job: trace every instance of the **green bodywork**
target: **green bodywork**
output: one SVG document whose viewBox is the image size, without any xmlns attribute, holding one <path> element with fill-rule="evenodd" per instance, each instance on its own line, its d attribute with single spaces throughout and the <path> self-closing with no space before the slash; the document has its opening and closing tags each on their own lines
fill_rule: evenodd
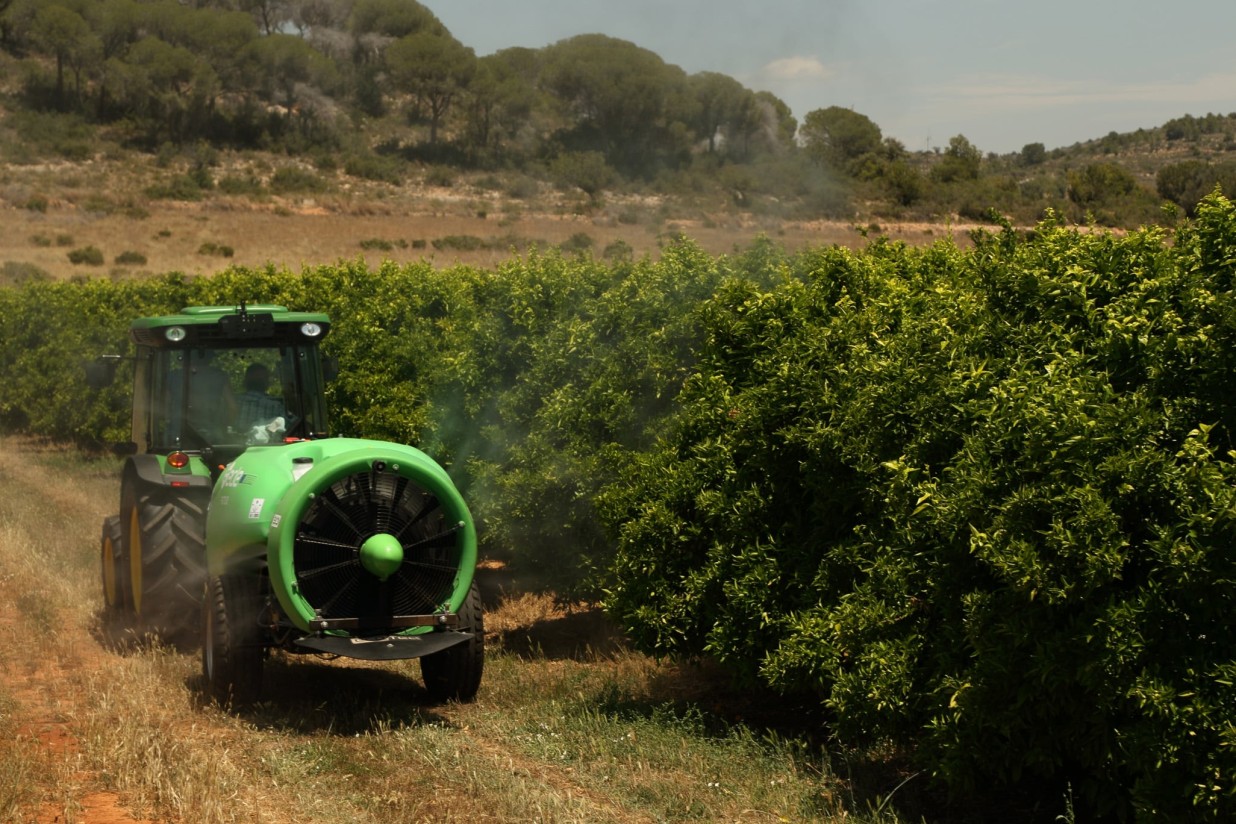
<svg viewBox="0 0 1236 824">
<path fill-rule="evenodd" d="M 281 445 L 251 447 L 225 469 L 214 488 L 207 520 L 207 571 L 212 575 L 267 566 L 272 590 L 286 616 L 300 631 L 319 632 L 317 605 L 308 602 L 299 583 L 294 550 L 298 527 L 315 498 L 340 480 L 373 472 L 376 464 L 387 474 L 397 476 L 433 493 L 445 525 L 455 538 L 458 555 L 453 581 L 440 592 L 433 609 L 437 612 L 457 612 L 471 587 L 476 558 L 476 534 L 470 512 L 444 469 L 421 451 L 404 445 L 359 439 L 334 438 Z M 359 524 L 355 548 L 340 548 L 341 563 L 358 561 L 367 572 L 383 583 L 407 561 L 399 537 Z M 403 635 L 431 631 L 429 626 L 403 630 Z"/>
</svg>

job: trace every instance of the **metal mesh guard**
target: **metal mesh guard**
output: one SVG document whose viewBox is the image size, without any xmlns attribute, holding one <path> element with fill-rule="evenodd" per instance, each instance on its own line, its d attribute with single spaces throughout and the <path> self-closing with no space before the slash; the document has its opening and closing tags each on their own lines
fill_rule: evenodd
<svg viewBox="0 0 1236 824">
<path fill-rule="evenodd" d="M 346 476 L 319 492 L 301 517 L 294 543 L 293 563 L 301 595 L 325 619 L 358 618 L 370 625 L 393 616 L 430 614 L 450 598 L 460 561 L 459 525 L 448 520 L 436 496 L 410 480 L 390 471 L 367 471 Z M 396 572 L 383 583 L 361 565 L 360 547 L 370 536 L 384 532 L 396 537 L 403 549 L 403 560 Z"/>
</svg>

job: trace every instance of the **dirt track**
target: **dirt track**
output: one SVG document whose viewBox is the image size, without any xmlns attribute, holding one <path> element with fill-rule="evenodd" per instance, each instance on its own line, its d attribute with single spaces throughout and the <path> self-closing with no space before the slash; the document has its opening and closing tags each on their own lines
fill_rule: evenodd
<svg viewBox="0 0 1236 824">
<path fill-rule="evenodd" d="M 98 526 L 115 498 L 115 475 L 111 466 L 94 462 L 81 472 L 74 453 L 0 437 L 0 633 L 23 641 L 0 645 L 0 736 L 12 732 L 0 762 L 27 764 L 14 820 L 42 824 L 116 824 L 120 822 L 282 822 L 511 820 L 474 792 L 475 775 L 453 772 L 433 778 L 433 792 L 419 791 L 391 764 L 426 752 L 527 786 L 524 797 L 544 795 L 553 820 L 631 822 L 651 820 L 626 809 L 572 769 L 527 756 L 484 728 L 495 709 L 483 699 L 472 705 L 429 705 L 413 668 L 353 666 L 348 662 L 274 661 L 267 667 L 267 690 L 281 699 L 242 713 L 225 712 L 203 700 L 196 652 L 148 646 L 101 620 L 96 550 Z M 533 622 L 550 630 L 512 633 L 515 644 L 535 648 L 543 670 L 559 666 L 546 658 L 613 643 L 596 621 L 567 620 L 570 638 L 554 628 L 563 616 Z M 483 569 L 489 601 L 509 596 L 501 565 Z M 513 625 L 499 608 L 490 621 L 496 638 Z M 313 759 L 346 765 L 320 773 L 302 762 Z M 374 804 L 389 806 L 390 816 L 372 814 Z M 433 761 L 417 771 L 442 769 Z M 490 688 L 502 699 L 501 681 Z"/>
</svg>

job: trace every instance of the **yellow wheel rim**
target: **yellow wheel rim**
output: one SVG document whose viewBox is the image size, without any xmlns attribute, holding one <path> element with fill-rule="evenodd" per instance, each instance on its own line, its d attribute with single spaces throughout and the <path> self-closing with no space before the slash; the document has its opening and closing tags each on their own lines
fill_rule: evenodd
<svg viewBox="0 0 1236 824">
<path fill-rule="evenodd" d="M 141 615 L 142 608 L 142 551 L 141 526 L 139 514 L 139 508 L 135 506 L 131 511 L 129 537 L 129 561 L 132 599 L 135 614 Z"/>
<path fill-rule="evenodd" d="M 105 600 L 108 606 L 113 607 L 118 605 L 117 583 L 116 576 L 116 559 L 115 548 L 110 536 L 104 538 L 102 544 L 102 576 Z"/>
</svg>

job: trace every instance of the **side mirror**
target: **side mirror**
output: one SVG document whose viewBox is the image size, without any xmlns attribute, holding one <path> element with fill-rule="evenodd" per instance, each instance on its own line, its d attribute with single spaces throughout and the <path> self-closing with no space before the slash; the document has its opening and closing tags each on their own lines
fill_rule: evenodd
<svg viewBox="0 0 1236 824">
<path fill-rule="evenodd" d="M 86 380 L 89 387 L 93 390 L 99 390 L 114 384 L 116 369 L 121 359 L 120 355 L 104 355 L 85 365 Z"/>
<path fill-rule="evenodd" d="M 339 362 L 336 356 L 331 355 L 323 357 L 323 375 L 325 382 L 329 383 L 334 381 L 337 377 L 339 373 Z"/>
</svg>

